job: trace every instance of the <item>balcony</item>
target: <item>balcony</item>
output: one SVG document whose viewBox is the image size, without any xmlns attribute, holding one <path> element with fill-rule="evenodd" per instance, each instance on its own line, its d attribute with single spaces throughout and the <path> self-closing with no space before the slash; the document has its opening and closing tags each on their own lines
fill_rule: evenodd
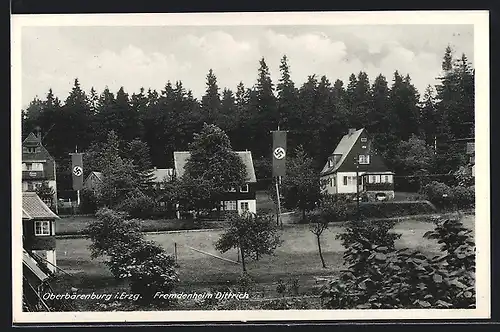
<svg viewBox="0 0 500 332">
<path fill-rule="evenodd" d="M 41 180 L 46 178 L 46 175 L 44 171 L 22 171 L 22 180 Z"/>
<path fill-rule="evenodd" d="M 392 183 L 384 182 L 382 183 L 365 183 L 365 185 L 364 186 L 366 191 L 390 191 L 394 190 L 394 184 Z"/>
</svg>

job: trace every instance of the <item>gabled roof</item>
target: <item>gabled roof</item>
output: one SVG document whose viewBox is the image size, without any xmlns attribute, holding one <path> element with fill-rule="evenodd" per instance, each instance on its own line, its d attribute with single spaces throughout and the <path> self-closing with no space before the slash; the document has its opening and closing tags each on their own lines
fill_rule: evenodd
<svg viewBox="0 0 500 332">
<path fill-rule="evenodd" d="M 361 134 L 364 130 L 364 128 L 358 130 L 353 133 L 344 135 L 332 154 L 333 155 L 341 155 L 340 159 L 333 167 L 329 167 L 329 163 L 327 162 L 324 167 L 320 174 L 324 175 L 329 174 L 334 172 L 341 166 L 345 159 L 348 154 L 358 139 Z"/>
<path fill-rule="evenodd" d="M 27 153 L 23 151 L 22 156 L 22 161 L 39 160 L 45 160 L 49 159 L 51 160 L 55 159 L 52 156 L 43 145 L 38 137 L 32 132 L 23 140 L 22 147 L 36 147 L 38 152 L 32 153 Z"/>
<path fill-rule="evenodd" d="M 102 182 L 104 178 L 104 176 L 102 172 L 93 171 L 86 177 L 88 178 L 84 181 L 87 181 L 90 177 L 90 176 L 94 175 L 96 178 Z"/>
<path fill-rule="evenodd" d="M 23 215 L 23 219 L 60 219 L 40 198 L 35 192 L 23 192 L 22 203 Z"/>
<path fill-rule="evenodd" d="M 165 179 L 170 179 L 173 175 L 173 169 L 169 168 L 170 169 L 160 169 L 156 168 L 152 170 L 152 176 L 153 174 L 152 181 L 155 182 L 161 182 Z"/>
<path fill-rule="evenodd" d="M 246 182 L 253 183 L 257 182 L 254 167 L 251 151 L 234 151 L 239 156 L 246 168 L 247 176 Z M 182 177 L 184 173 L 184 168 L 190 156 L 190 151 L 179 151 L 174 153 L 174 164 L 177 177 Z"/>
</svg>

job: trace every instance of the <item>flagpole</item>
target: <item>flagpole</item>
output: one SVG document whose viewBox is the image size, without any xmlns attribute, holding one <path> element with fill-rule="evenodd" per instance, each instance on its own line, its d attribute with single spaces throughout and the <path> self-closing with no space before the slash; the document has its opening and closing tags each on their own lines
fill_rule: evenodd
<svg viewBox="0 0 500 332">
<path fill-rule="evenodd" d="M 79 209 L 80 205 L 80 190 L 77 190 L 77 206 Z M 75 153 L 78 153 L 77 146 L 75 146 Z"/>
</svg>

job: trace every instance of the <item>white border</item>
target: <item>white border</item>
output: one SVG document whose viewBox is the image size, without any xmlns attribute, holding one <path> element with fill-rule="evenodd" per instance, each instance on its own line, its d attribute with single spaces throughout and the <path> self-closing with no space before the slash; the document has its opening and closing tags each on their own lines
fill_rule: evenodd
<svg viewBox="0 0 500 332">
<path fill-rule="evenodd" d="M 239 321 L 248 322 L 252 321 L 305 320 L 364 320 L 409 319 L 457 319 L 490 318 L 490 235 L 489 124 L 489 16 L 487 11 L 406 11 L 404 12 L 318 12 L 301 13 L 297 12 L 279 13 L 148 14 L 78 15 L 12 15 L 11 25 L 12 121 L 12 189 L 13 207 L 12 211 L 13 266 L 12 273 L 13 319 L 14 323 L 37 323 L 48 322 L 52 323 L 123 322 Z M 21 279 L 22 267 L 21 214 L 20 206 L 22 197 L 21 190 L 21 132 L 20 111 L 22 107 L 21 98 L 21 31 L 23 26 L 153 26 L 161 25 L 198 26 L 249 25 L 368 25 L 371 24 L 474 24 L 474 61 L 476 85 L 475 107 L 476 145 L 476 220 L 475 227 L 477 255 L 476 265 L 477 287 L 477 309 L 359 310 L 351 310 L 221 311 L 114 312 L 82 312 L 38 313 L 22 312 Z"/>
</svg>

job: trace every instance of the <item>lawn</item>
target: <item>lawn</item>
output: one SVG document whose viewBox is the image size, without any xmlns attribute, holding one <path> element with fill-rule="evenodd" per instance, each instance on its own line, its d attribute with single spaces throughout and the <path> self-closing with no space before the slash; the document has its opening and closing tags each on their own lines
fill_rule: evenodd
<svg viewBox="0 0 500 332">
<path fill-rule="evenodd" d="M 335 275 L 342 268 L 344 248 L 334 235 L 342 231 L 342 225 L 335 225 L 326 230 L 322 237 L 323 252 L 328 268 L 322 269 L 318 253 L 315 238 L 306 225 L 290 225 L 283 228 L 281 236 L 283 243 L 276 251 L 274 256 L 266 256 L 257 261 L 252 261 L 247 264 L 248 273 L 258 282 L 254 296 L 276 296 L 276 284 L 280 278 L 285 281 L 298 277 L 301 294 L 314 294 L 317 290 L 317 285 L 314 277 Z M 214 243 L 219 237 L 221 230 L 214 230 L 167 234 L 149 234 L 145 237 L 161 244 L 167 252 L 173 254 L 175 244 L 177 244 L 178 270 L 181 282 L 175 291 L 203 291 L 215 286 L 234 284 L 241 273 L 241 265 L 225 261 L 194 251 L 190 247 L 236 261 L 238 258 L 235 250 L 222 254 L 218 253 L 214 247 Z M 126 290 L 125 285 L 117 283 L 109 272 L 102 258 L 91 260 L 88 249 L 89 241 L 85 239 L 57 239 L 57 262 L 59 267 L 72 275 L 71 286 L 80 288 L 82 293 L 99 292 L 109 293 L 120 290 Z M 420 250 L 429 255 L 437 254 L 439 247 L 435 241 L 424 239 L 423 234 L 434 227 L 427 221 L 405 220 L 396 225 L 394 231 L 403 234 L 396 246 Z M 464 217 L 463 223 L 469 228 L 474 229 L 474 215 Z"/>
</svg>

